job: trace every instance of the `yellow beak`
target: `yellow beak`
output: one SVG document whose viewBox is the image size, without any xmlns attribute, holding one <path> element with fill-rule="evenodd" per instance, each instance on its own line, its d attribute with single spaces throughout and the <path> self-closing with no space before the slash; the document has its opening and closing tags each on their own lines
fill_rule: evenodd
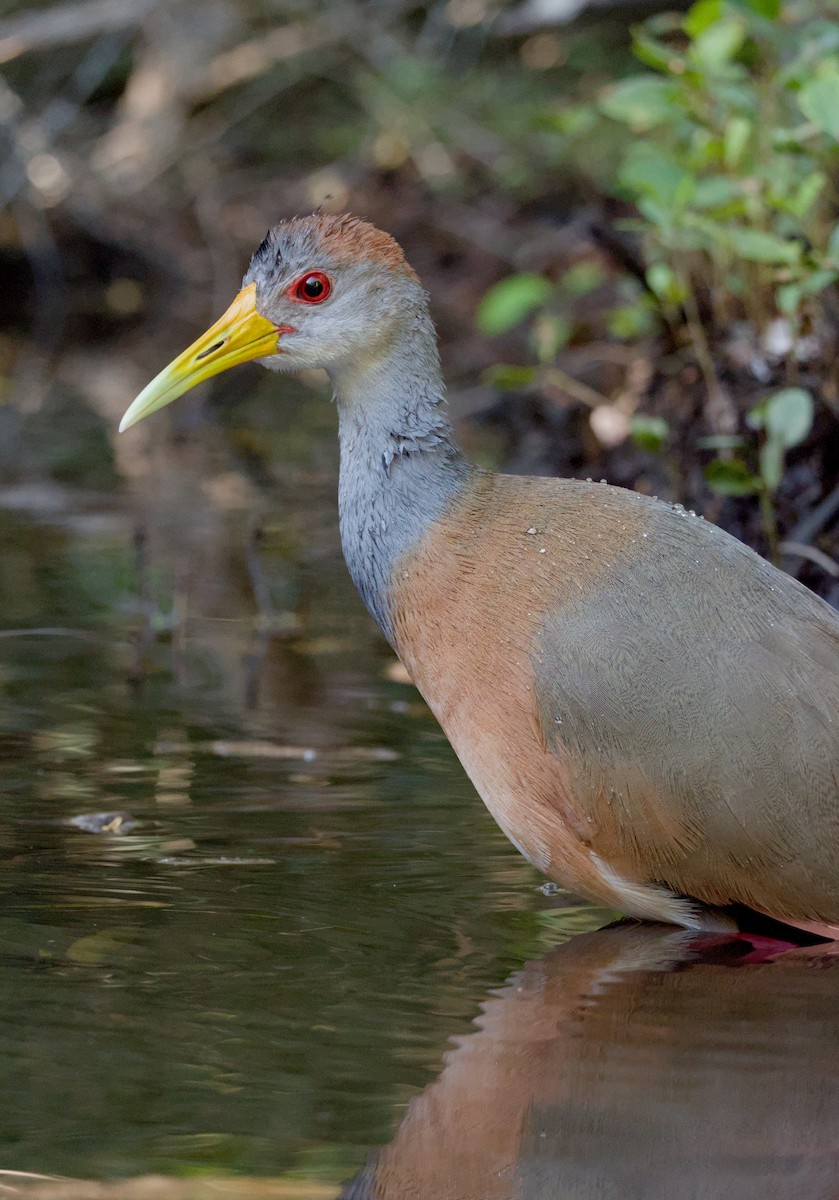
<svg viewBox="0 0 839 1200">
<path fill-rule="evenodd" d="M 256 310 L 256 284 L 252 283 L 238 293 L 232 304 L 218 321 L 149 383 L 128 408 L 119 426 L 120 433 L 169 403 L 199 383 L 237 364 L 277 353 L 280 329 Z"/>
</svg>

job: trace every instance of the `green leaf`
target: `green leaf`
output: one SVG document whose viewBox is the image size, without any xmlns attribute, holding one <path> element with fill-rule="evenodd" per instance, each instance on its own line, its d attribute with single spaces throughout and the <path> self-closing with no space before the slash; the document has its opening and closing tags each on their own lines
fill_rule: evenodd
<svg viewBox="0 0 839 1200">
<path fill-rule="evenodd" d="M 741 17 L 726 16 L 704 29 L 693 41 L 688 56 L 689 60 L 699 69 L 709 73 L 717 73 L 728 64 L 741 48 L 745 37 L 745 24 Z"/>
<path fill-rule="evenodd" d="M 650 299 L 646 296 L 646 302 L 642 299 L 636 300 L 632 303 L 618 305 L 612 308 L 608 315 L 607 327 L 610 334 L 621 340 L 632 340 L 649 333 L 654 325 L 654 311 Z"/>
<path fill-rule="evenodd" d="M 721 176 L 713 176 L 698 180 L 693 197 L 693 203 L 697 208 L 704 209 L 718 208 L 727 205 L 733 200 L 739 197 L 740 190 L 734 181 Z"/>
<path fill-rule="evenodd" d="M 839 278 L 839 271 L 823 269 L 815 271 L 808 275 L 804 281 L 782 285 L 777 288 L 776 296 L 779 310 L 786 316 L 794 315 L 803 298 L 816 295 L 825 288 L 837 282 Z"/>
<path fill-rule="evenodd" d="M 760 488 L 760 482 L 753 474 L 745 462 L 739 459 L 716 459 L 706 466 L 703 473 L 705 479 L 712 491 L 722 496 L 746 496 L 755 494 Z"/>
<path fill-rule="evenodd" d="M 499 281 L 482 298 L 476 314 L 476 324 L 480 332 L 488 336 L 494 336 L 512 328 L 523 320 L 548 299 L 553 290 L 551 283 L 540 274 L 522 273 Z"/>
<path fill-rule="evenodd" d="M 802 247 L 799 242 L 783 239 L 774 234 L 754 229 L 736 228 L 729 230 L 729 240 L 731 249 L 741 257 L 750 261 L 779 265 L 794 265 L 800 260 Z"/>
<path fill-rule="evenodd" d="M 779 311 L 786 316 L 791 316 L 795 314 L 803 297 L 803 287 L 798 283 L 781 285 L 777 289 L 776 294 L 776 298 Z"/>
<path fill-rule="evenodd" d="M 677 307 L 685 301 L 685 294 L 675 274 L 668 264 L 661 262 L 651 264 L 646 273 L 646 279 L 651 290 L 661 301 Z"/>
<path fill-rule="evenodd" d="M 742 0 L 743 6 L 764 17 L 770 20 L 777 20 L 781 13 L 781 0 Z"/>
<path fill-rule="evenodd" d="M 798 103 L 806 118 L 833 138 L 839 141 L 839 75 L 833 74 L 808 81 L 798 93 Z"/>
<path fill-rule="evenodd" d="M 810 392 L 801 388 L 787 388 L 776 393 L 763 404 L 763 422 L 768 438 L 779 443 L 782 448 L 787 449 L 794 447 L 806 438 L 812 427 L 814 416 L 814 402 Z"/>
<path fill-rule="evenodd" d="M 729 169 L 734 168 L 738 165 L 752 135 L 753 124 L 745 117 L 735 115 L 728 120 L 724 129 L 723 142 L 723 155 L 725 164 Z"/>
<path fill-rule="evenodd" d="M 599 112 L 594 105 L 566 105 L 540 115 L 539 120 L 540 127 L 563 134 L 570 138 L 580 137 L 589 133 L 600 120 Z"/>
<path fill-rule="evenodd" d="M 680 73 L 684 67 L 684 58 L 676 53 L 666 44 L 653 37 L 647 36 L 642 26 L 635 34 L 633 40 L 633 52 L 640 61 L 654 69 L 667 74 Z"/>
<path fill-rule="evenodd" d="M 648 74 L 630 77 L 604 91 L 599 99 L 599 107 L 606 116 L 626 124 L 636 133 L 644 133 L 658 125 L 672 120 L 680 95 L 679 85 L 670 80 Z"/>
<path fill-rule="evenodd" d="M 648 196 L 666 209 L 677 207 L 689 199 L 696 182 L 678 163 L 673 161 L 665 152 L 645 142 L 638 142 L 631 146 L 620 168 L 618 177 L 620 184 L 635 196 Z"/>
<path fill-rule="evenodd" d="M 483 376 L 487 383 L 503 391 L 516 391 L 525 390 L 533 384 L 536 378 L 537 372 L 535 367 L 509 364 L 498 364 L 488 369 Z"/>
<path fill-rule="evenodd" d="M 690 37 L 695 38 L 720 19 L 723 13 L 723 0 L 698 0 L 690 8 L 684 20 L 683 25 L 685 31 Z"/>
<path fill-rule="evenodd" d="M 573 324 L 567 317 L 559 313 L 542 311 L 535 319 L 531 335 L 534 348 L 540 363 L 551 362 L 569 342 L 573 332 Z"/>
<path fill-rule="evenodd" d="M 827 177 L 823 171 L 814 171 L 803 179 L 794 193 L 787 201 L 787 207 L 797 217 L 804 218 L 821 194 L 827 183 Z"/>
<path fill-rule="evenodd" d="M 566 271 L 562 277 L 561 282 L 562 289 L 572 296 L 583 296 L 603 285 L 607 277 L 604 267 L 595 260 L 588 259 L 577 262 Z"/>
<path fill-rule="evenodd" d="M 669 437 L 669 426 L 663 418 L 641 414 L 635 414 L 630 420 L 630 431 L 633 442 L 642 449 L 658 452 L 666 445 Z"/>
</svg>

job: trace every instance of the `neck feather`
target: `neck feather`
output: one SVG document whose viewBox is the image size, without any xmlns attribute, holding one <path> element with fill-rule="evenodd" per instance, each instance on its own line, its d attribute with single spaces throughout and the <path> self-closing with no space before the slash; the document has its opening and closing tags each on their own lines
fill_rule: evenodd
<svg viewBox="0 0 839 1200">
<path fill-rule="evenodd" d="M 339 413 L 340 454 L 339 513 L 344 556 L 356 587 L 385 635 L 392 641 L 392 614 L 390 606 L 390 583 L 395 564 L 449 508 L 473 471 L 455 446 L 446 412 L 444 389 L 433 327 L 426 311 L 398 335 L 367 358 L 330 371 Z"/>
</svg>

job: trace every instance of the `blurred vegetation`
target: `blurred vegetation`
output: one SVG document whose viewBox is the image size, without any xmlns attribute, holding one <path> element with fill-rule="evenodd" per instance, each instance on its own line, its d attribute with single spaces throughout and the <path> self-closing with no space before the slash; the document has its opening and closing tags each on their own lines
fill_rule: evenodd
<svg viewBox="0 0 839 1200">
<path fill-rule="evenodd" d="M 636 211 L 617 226 L 638 238 L 626 275 L 637 282 L 632 302 L 611 309 L 610 335 L 631 341 L 652 327 L 686 347 L 702 373 L 708 431 L 701 448 L 717 452 L 704 469 L 705 483 L 720 496 L 759 496 L 767 546 L 777 558 L 778 536 L 773 497 L 784 480 L 785 454 L 809 437 L 814 419 L 813 393 L 802 386 L 790 386 L 764 397 L 746 412 L 744 429 L 721 376 L 733 365 L 757 382 L 798 384 L 803 373 L 814 376 L 814 390 L 830 402 L 836 397 L 831 355 L 836 329 L 832 290 L 839 278 L 839 224 L 836 220 L 835 179 L 839 156 L 839 27 L 820 4 L 781 5 L 780 0 L 698 0 L 685 15 L 657 14 L 633 31 L 635 56 L 650 69 L 604 87 L 589 103 L 566 106 L 553 119 L 571 140 L 581 165 L 588 161 L 593 141 L 613 147 L 611 156 L 595 151 L 595 187 L 628 201 Z M 495 334 L 538 312 L 532 335 L 537 356 L 548 369 L 575 332 L 567 314 L 568 274 L 559 293 L 533 273 L 510 276 L 487 293 L 478 312 L 478 327 Z M 633 413 L 623 426 L 647 449 L 669 452 L 667 422 Z M 518 385 L 533 383 L 535 371 L 517 373 Z M 586 276 L 582 289 L 597 286 L 598 277 Z M 615 139 L 615 125 L 635 136 Z"/>
<path fill-rule="evenodd" d="M 7 280 L 0 345 L 0 472 L 8 483 L 35 477 L 99 489 L 143 478 L 147 465 L 113 439 L 113 424 L 144 378 L 227 303 L 250 251 L 275 219 L 316 206 L 359 211 L 400 237 L 432 293 L 459 430 L 472 454 L 508 469 L 602 476 L 700 508 L 831 597 L 835 581 L 839 381 L 834 359 L 839 268 L 836 186 L 839 97 L 839 7 L 831 0 L 702 0 L 678 14 L 626 0 L 387 0 L 260 0 L 79 0 L 63 5 L 14 4 L 0 21 L 0 132 L 6 144 L 0 176 L 0 255 Z M 232 407 L 248 375 L 216 384 L 210 410 L 226 430 L 232 465 L 260 486 L 277 479 L 278 439 L 264 438 L 259 409 Z M 191 436 L 197 400 L 188 400 L 165 428 Z"/>
</svg>

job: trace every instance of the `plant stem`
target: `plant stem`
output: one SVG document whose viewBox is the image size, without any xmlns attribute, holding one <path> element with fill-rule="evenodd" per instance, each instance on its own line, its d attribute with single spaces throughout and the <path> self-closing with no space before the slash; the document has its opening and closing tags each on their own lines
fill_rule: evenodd
<svg viewBox="0 0 839 1200">
<path fill-rule="evenodd" d="M 759 494 L 762 531 L 766 540 L 770 559 L 776 566 L 780 566 L 779 557 L 779 537 L 776 512 L 771 491 L 763 482 Z"/>
</svg>

